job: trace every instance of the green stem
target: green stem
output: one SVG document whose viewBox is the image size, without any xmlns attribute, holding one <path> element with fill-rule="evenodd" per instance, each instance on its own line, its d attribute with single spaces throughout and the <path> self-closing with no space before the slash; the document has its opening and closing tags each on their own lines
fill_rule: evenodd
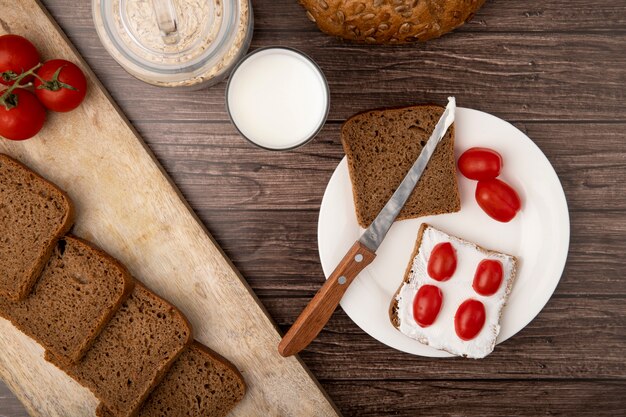
<svg viewBox="0 0 626 417">
<path fill-rule="evenodd" d="M 37 76 L 37 74 L 33 74 L 43 83 L 36 88 L 39 89 L 45 89 L 51 91 L 57 91 L 61 89 L 61 88 L 65 88 L 70 90 L 77 91 L 78 90 L 74 87 L 59 80 L 60 71 L 66 66 L 62 65 L 55 72 L 50 80 L 45 80 Z"/>
<path fill-rule="evenodd" d="M 20 84 L 22 80 L 31 75 L 35 75 L 36 77 L 35 71 L 43 64 L 39 63 L 37 65 L 25 72 L 24 72 L 17 77 L 12 85 L 7 89 L 3 91 L 0 97 L 0 105 L 3 105 L 8 111 L 15 106 L 9 102 L 9 99 L 12 95 L 13 90 L 17 88 L 26 88 L 32 86 L 32 83 L 28 83 L 23 85 Z"/>
<path fill-rule="evenodd" d="M 45 79 L 41 78 L 38 74 L 34 73 L 32 75 L 36 78 L 43 83 L 47 82 L 46 81 Z"/>
</svg>

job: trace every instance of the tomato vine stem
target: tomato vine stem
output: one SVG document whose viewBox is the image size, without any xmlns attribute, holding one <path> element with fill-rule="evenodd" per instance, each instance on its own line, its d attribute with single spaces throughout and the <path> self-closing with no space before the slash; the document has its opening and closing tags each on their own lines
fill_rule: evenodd
<svg viewBox="0 0 626 417">
<path fill-rule="evenodd" d="M 35 75 L 35 71 L 43 64 L 39 63 L 37 65 L 25 72 L 24 72 L 17 77 L 12 85 L 7 89 L 3 91 L 0 97 L 0 105 L 3 105 L 7 111 L 17 106 L 18 102 L 17 97 L 12 92 L 17 88 L 27 88 L 33 85 L 32 83 L 20 84 L 22 80 L 31 75 Z"/>
</svg>

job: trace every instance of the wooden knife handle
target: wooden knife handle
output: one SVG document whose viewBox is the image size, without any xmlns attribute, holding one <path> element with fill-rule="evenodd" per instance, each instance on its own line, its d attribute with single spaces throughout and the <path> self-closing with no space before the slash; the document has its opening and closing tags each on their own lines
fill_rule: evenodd
<svg viewBox="0 0 626 417">
<path fill-rule="evenodd" d="M 308 346 L 326 324 L 337 307 L 347 288 L 360 272 L 375 259 L 376 254 L 358 241 L 357 241 L 344 257 L 331 275 L 305 308 L 278 345 L 278 352 L 285 357 L 296 354 Z"/>
</svg>

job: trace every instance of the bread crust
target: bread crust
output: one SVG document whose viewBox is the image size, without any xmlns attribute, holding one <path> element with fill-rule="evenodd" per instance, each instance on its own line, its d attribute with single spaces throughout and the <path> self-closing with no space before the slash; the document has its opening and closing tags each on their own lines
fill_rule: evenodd
<svg viewBox="0 0 626 417">
<path fill-rule="evenodd" d="M 141 406 L 148 396 L 164 377 L 174 363 L 183 352 L 193 341 L 193 330 L 187 318 L 178 308 L 150 290 L 143 284 L 136 279 L 135 284 L 134 291 L 142 291 L 146 293 L 148 297 L 156 300 L 173 312 L 177 319 L 180 328 L 187 328 L 187 333 L 181 346 L 166 360 L 162 361 L 161 366 L 154 375 L 150 376 L 149 384 L 146 388 L 134 402 L 123 409 L 115 410 L 114 413 L 131 417 L 136 417 L 139 413 Z M 82 378 L 80 368 L 89 355 L 85 356 L 80 362 L 75 365 L 69 365 L 60 360 L 57 356 L 46 350 L 44 359 L 61 369 L 78 382 L 90 390 L 98 399 L 104 403 L 109 399 L 102 397 L 103 387 L 96 386 L 94 383 Z M 106 340 L 98 338 L 94 346 L 101 343 L 106 343 Z M 111 404 L 107 404 L 107 408 L 111 407 Z"/>
<path fill-rule="evenodd" d="M 238 379 L 242 386 L 242 394 L 241 398 L 243 398 L 247 391 L 247 385 L 243 377 L 237 367 L 236 367 L 227 359 L 221 355 L 199 342 L 194 340 L 189 348 L 193 347 L 201 351 L 205 354 L 220 362 L 232 372 Z"/>
<path fill-rule="evenodd" d="M 213 362 L 217 362 L 222 366 L 231 372 L 233 377 L 239 384 L 240 391 L 238 391 L 227 409 L 222 409 L 221 413 L 215 414 L 215 416 L 222 416 L 226 414 L 236 406 L 245 395 L 247 388 L 245 382 L 238 369 L 226 359 L 209 348 L 194 340 L 192 344 L 186 348 L 176 361 L 183 360 L 185 354 L 194 354 L 193 350 L 203 355 L 203 360 L 209 360 Z M 154 404 L 162 404 L 162 401 L 167 401 L 160 389 L 167 389 L 171 390 L 172 386 L 168 385 L 168 374 L 153 391 L 143 404 L 138 415 L 140 417 L 151 417 L 156 414 L 149 412 L 153 411 Z M 185 404 L 174 403 L 169 411 L 172 416 L 190 416 L 189 411 L 185 409 Z M 103 403 L 100 403 L 96 410 L 96 417 L 114 417 L 113 413 L 107 409 Z M 186 390 L 186 394 L 191 396 L 198 392 L 193 390 L 193 381 L 189 385 L 185 385 Z M 176 372 L 181 373 L 176 370 L 177 363 L 174 363 L 168 372 Z M 169 391 L 165 391 L 166 397 Z M 214 416 L 214 413 L 206 416 Z M 211 388 L 217 389 L 216 386 Z M 179 405 L 182 408 L 178 409 Z"/>
<path fill-rule="evenodd" d="M 419 228 L 415 245 L 409 261 L 406 267 L 402 283 L 398 287 L 392 298 L 389 309 L 389 316 L 392 323 L 396 329 L 399 329 L 400 324 L 399 319 L 397 314 L 398 310 L 398 302 L 397 297 L 401 289 L 404 284 L 409 282 L 409 275 L 411 271 L 414 258 L 418 255 L 422 240 L 424 231 L 429 224 L 422 223 Z"/>
<path fill-rule="evenodd" d="M 413 252 L 406 268 L 402 283 L 398 287 L 392 298 L 389 309 L 389 317 L 393 326 L 400 331 L 400 325 L 398 315 L 398 302 L 397 297 L 401 289 L 405 283 L 409 283 L 410 278 L 410 274 L 412 267 L 414 258 L 418 255 L 424 232 L 427 227 L 433 227 L 425 222 L 420 227 Z M 500 322 L 503 309 L 507 302 L 513 285 L 517 276 L 518 258 L 512 255 L 497 251 L 487 249 L 474 243 L 455 236 L 458 239 L 465 243 L 475 245 L 478 251 L 485 255 L 496 254 L 510 256 L 512 260 L 511 278 L 508 280 L 504 295 L 504 304 L 498 316 L 498 323 Z M 420 338 L 419 342 L 428 345 L 428 340 Z M 442 349 L 454 355 L 459 355 L 457 353 Z"/>
<path fill-rule="evenodd" d="M 94 244 L 86 240 L 73 235 L 68 235 L 62 239 L 70 239 L 89 248 L 97 254 L 105 259 L 111 264 L 123 272 L 124 278 L 124 286 L 122 294 L 116 304 L 112 306 L 93 333 L 77 350 L 66 357 L 62 355 L 56 354 L 57 358 L 62 361 L 72 364 L 78 362 L 91 347 L 94 343 L 98 336 L 122 304 L 129 296 L 135 286 L 135 281 L 125 266 L 118 260 L 110 255 Z"/>
<path fill-rule="evenodd" d="M 423 192 L 419 194 L 420 184 L 429 177 L 428 170 L 423 174 L 424 180 L 419 182 L 397 217 L 396 221 L 416 218 L 429 215 L 436 215 L 460 211 L 460 198 L 456 176 L 456 163 L 454 153 L 455 124 L 452 124 L 442 139 L 432 157 L 435 161 L 438 157 L 445 157 L 443 168 L 450 176 L 447 181 L 453 181 L 441 190 L 441 194 L 445 194 L 447 202 L 432 204 L 426 208 L 424 203 L 430 202 L 429 197 Z M 419 105 L 392 107 L 373 109 L 360 112 L 352 116 L 343 123 L 341 130 L 341 140 L 347 160 L 352 187 L 352 193 L 355 206 L 355 212 L 359 225 L 363 228 L 367 228 L 378 214 L 379 210 L 383 208 L 382 203 L 374 213 L 364 207 L 364 192 L 359 192 L 358 182 L 359 182 L 357 162 L 352 149 L 354 142 L 349 140 L 351 136 L 348 132 L 354 124 L 358 124 L 359 119 L 385 112 L 401 114 L 401 113 L 435 108 L 443 114 L 444 107 L 434 104 L 421 104 Z M 398 179 L 397 185 L 401 181 L 404 175 Z M 386 166 L 391 171 L 394 167 Z M 395 184 L 386 184 L 391 187 Z M 413 157 L 417 158 L 418 154 Z"/>
<path fill-rule="evenodd" d="M 381 44 L 399 44 L 433 39 L 453 30 L 471 19 L 479 8 L 484 4 L 485 0 L 371 0 L 367 1 L 353 0 L 299 0 L 301 5 L 306 9 L 308 18 L 317 24 L 318 28 L 324 33 L 360 43 Z"/>
<path fill-rule="evenodd" d="M 70 230 L 74 223 L 75 215 L 75 210 L 74 205 L 67 193 L 56 185 L 43 177 L 19 161 L 5 154 L 0 153 L 0 162 L 13 165 L 33 175 L 40 181 L 60 196 L 65 206 L 65 217 L 59 226 L 52 235 L 49 244 L 44 249 L 36 264 L 30 270 L 25 272 L 25 278 L 20 287 L 14 291 L 6 291 L 0 287 L 0 295 L 8 298 L 13 301 L 23 300 L 29 294 L 51 256 L 53 251 L 57 244 L 58 240 Z"/>
</svg>

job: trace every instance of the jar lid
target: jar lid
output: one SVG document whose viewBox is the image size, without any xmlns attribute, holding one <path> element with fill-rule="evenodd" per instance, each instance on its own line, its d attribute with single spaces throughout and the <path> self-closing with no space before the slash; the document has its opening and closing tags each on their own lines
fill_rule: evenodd
<svg viewBox="0 0 626 417">
<path fill-rule="evenodd" d="M 104 46 L 117 62 L 133 75 L 149 83 L 165 86 L 187 86 L 219 80 L 246 51 L 250 41 L 252 29 L 249 0 L 93 0 L 93 15 L 96 28 Z"/>
</svg>

